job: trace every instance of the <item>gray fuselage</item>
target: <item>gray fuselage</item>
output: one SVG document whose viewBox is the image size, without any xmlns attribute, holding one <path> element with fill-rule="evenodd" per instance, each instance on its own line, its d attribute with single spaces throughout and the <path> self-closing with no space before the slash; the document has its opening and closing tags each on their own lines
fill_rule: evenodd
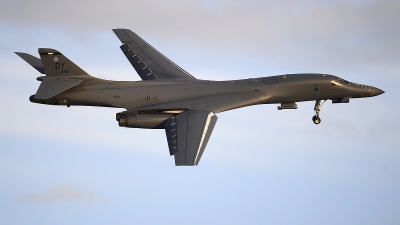
<svg viewBox="0 0 400 225">
<path fill-rule="evenodd" d="M 30 101 L 46 104 L 101 106 L 124 108 L 130 111 L 139 110 L 169 110 L 182 109 L 205 110 L 217 113 L 237 108 L 259 104 L 289 103 L 296 102 L 330 99 L 338 99 L 346 97 L 356 98 L 373 96 L 383 93 L 378 88 L 352 83 L 341 85 L 335 85 L 331 82 L 340 78 L 335 76 L 322 74 L 288 74 L 276 76 L 227 81 L 216 81 L 185 79 L 167 80 L 131 81 L 108 81 L 86 76 L 80 76 L 84 79 L 83 83 L 51 99 L 45 100 L 36 99 L 32 96 Z"/>
</svg>

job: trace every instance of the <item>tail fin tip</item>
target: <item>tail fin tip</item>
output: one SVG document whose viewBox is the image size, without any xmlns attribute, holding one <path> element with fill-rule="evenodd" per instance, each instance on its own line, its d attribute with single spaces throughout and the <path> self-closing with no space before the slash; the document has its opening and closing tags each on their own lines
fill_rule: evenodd
<svg viewBox="0 0 400 225">
<path fill-rule="evenodd" d="M 54 49 L 48 48 L 39 48 L 38 51 L 39 54 L 42 55 L 62 55 L 59 51 Z"/>
</svg>

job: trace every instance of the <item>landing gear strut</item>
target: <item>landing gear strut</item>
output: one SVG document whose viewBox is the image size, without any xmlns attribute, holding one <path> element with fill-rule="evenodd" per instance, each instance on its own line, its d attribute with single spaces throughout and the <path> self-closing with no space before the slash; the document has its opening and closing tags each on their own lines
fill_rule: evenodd
<svg viewBox="0 0 400 225">
<path fill-rule="evenodd" d="M 319 116 L 320 111 L 322 106 L 325 102 L 327 100 L 324 100 L 321 104 L 321 100 L 317 100 L 315 104 L 314 110 L 316 113 L 312 118 L 313 122 L 316 124 L 320 124 L 321 120 Z"/>
</svg>

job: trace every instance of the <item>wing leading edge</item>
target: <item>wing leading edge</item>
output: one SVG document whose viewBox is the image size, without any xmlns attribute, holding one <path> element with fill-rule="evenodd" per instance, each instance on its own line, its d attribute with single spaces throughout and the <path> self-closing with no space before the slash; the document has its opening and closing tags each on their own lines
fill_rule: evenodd
<svg viewBox="0 0 400 225">
<path fill-rule="evenodd" d="M 126 29 L 113 29 L 114 32 L 123 44 L 120 47 L 123 52 L 139 75 L 143 80 L 160 79 L 177 79 L 184 78 L 197 79 L 191 75 L 187 72 L 174 63 L 169 59 L 149 44 L 139 36 L 135 33 L 130 30 Z"/>
<path fill-rule="evenodd" d="M 169 147 L 170 155 L 174 155 L 176 166 L 184 165 L 189 166 L 198 165 L 205 148 L 211 135 L 218 118 L 212 112 L 189 110 L 168 119 L 165 124 L 165 129 Z"/>
</svg>

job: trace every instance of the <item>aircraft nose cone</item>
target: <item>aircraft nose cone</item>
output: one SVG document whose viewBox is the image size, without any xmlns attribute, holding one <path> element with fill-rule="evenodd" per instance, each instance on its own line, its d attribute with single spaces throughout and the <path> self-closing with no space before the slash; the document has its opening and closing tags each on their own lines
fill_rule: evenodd
<svg viewBox="0 0 400 225">
<path fill-rule="evenodd" d="M 370 88 L 371 96 L 375 96 L 380 95 L 386 92 L 384 92 L 384 91 L 378 88 L 372 87 Z"/>
</svg>

